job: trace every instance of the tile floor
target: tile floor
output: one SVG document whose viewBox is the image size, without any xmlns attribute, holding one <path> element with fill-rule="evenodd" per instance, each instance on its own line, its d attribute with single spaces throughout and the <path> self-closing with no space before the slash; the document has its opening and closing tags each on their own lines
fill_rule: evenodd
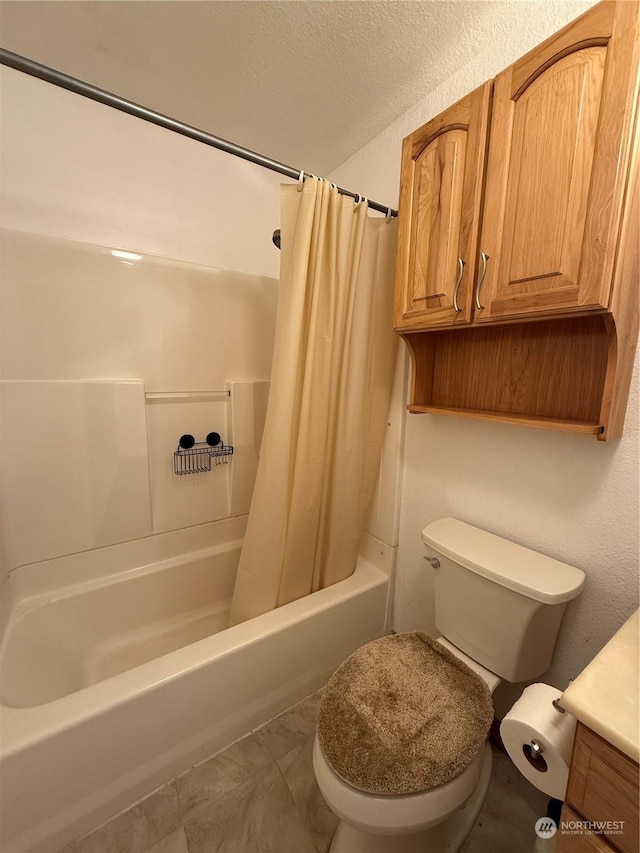
<svg viewBox="0 0 640 853">
<path fill-rule="evenodd" d="M 315 782 L 312 765 L 312 747 L 316 713 L 320 696 L 319 692 L 285 712 L 224 751 L 173 780 L 87 835 L 66 846 L 60 853 L 240 853 L 326 853 L 338 821 L 325 804 Z M 533 853 L 535 846 L 534 822 L 545 813 L 547 798 L 527 783 L 503 753 L 494 747 L 494 765 L 491 786 L 484 806 L 463 853 Z"/>
</svg>

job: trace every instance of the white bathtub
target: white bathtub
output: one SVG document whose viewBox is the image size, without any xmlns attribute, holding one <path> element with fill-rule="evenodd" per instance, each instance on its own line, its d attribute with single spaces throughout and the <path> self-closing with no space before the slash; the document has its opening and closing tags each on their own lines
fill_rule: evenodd
<svg viewBox="0 0 640 853">
<path fill-rule="evenodd" d="M 3 629 L 0 650 L 0 820 L 2 853 L 33 851 L 51 853 L 189 767 L 220 750 L 322 685 L 336 666 L 359 645 L 386 632 L 393 549 L 367 535 L 354 575 L 343 582 L 243 624 L 225 629 L 245 519 L 232 519 L 194 529 L 17 569 L 3 586 Z"/>
</svg>

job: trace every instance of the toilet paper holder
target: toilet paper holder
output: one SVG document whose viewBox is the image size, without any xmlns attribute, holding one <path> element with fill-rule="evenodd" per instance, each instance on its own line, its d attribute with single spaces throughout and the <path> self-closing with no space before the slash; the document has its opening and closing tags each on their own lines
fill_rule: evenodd
<svg viewBox="0 0 640 853">
<path fill-rule="evenodd" d="M 540 772 L 547 772 L 547 762 L 543 757 L 544 749 L 543 745 L 539 743 L 536 739 L 532 739 L 530 744 L 524 744 L 522 748 L 524 754 L 528 761 L 534 768 Z M 559 712 L 565 714 L 565 709 L 560 706 L 558 699 L 554 699 L 552 702 L 553 707 Z"/>
<path fill-rule="evenodd" d="M 548 768 L 546 760 L 543 756 L 544 750 L 543 746 L 536 740 L 532 739 L 530 744 L 524 744 L 522 747 L 523 752 L 527 760 L 537 771 L 542 773 L 546 772 Z"/>
</svg>

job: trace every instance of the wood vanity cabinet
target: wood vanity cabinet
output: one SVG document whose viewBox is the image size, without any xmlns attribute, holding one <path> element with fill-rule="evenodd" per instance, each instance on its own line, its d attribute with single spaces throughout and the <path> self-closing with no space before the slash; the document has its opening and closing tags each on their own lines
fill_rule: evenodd
<svg viewBox="0 0 640 853">
<path fill-rule="evenodd" d="M 561 826 L 557 836 L 556 853 L 586 853 L 590 851 L 638 853 L 639 845 L 639 768 L 637 763 L 585 726 L 578 722 L 566 796 L 561 818 Z"/>
<path fill-rule="evenodd" d="M 638 329 L 638 237 L 640 218 L 638 175 L 638 0 L 607 1 L 599 4 L 486 84 L 407 137 L 403 144 L 395 310 L 395 327 L 407 343 L 414 363 L 410 411 L 465 415 L 596 434 L 601 440 L 621 435 Z"/>
</svg>

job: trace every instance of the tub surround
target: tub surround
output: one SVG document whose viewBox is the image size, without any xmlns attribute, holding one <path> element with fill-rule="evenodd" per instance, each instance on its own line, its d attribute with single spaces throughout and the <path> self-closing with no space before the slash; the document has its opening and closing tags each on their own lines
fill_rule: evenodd
<svg viewBox="0 0 640 853">
<path fill-rule="evenodd" d="M 2 576 L 16 567 L 248 513 L 266 408 L 276 282 L 266 278 L 136 253 L 134 262 L 117 257 L 108 247 L 0 229 L 3 264 L 2 289 L 2 495 Z M 200 438 L 215 430 L 237 450 L 229 465 L 217 466 L 206 475 L 175 477 L 172 463 L 179 436 L 188 432 Z M 215 310 L 199 310 L 199 306 L 215 306 Z"/>
<path fill-rule="evenodd" d="M 6 570 L 72 553 L 152 535 L 152 525 L 144 383 L 136 380 L 98 381 L 0 381 L 0 401 L 2 413 L 2 492 L 3 564 Z"/>
<path fill-rule="evenodd" d="M 638 665 L 640 653 L 640 610 L 636 610 L 593 660 L 563 693 L 560 701 L 563 707 L 592 730 L 636 762 L 640 761 L 640 719 L 639 676 Z"/>
</svg>

